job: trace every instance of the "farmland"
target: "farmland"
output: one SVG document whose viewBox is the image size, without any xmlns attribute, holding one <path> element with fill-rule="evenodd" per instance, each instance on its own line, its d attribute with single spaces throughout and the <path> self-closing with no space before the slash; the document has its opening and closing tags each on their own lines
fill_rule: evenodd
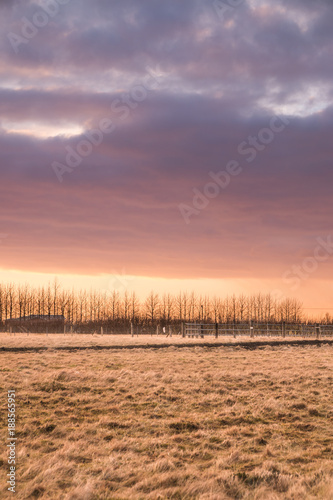
<svg viewBox="0 0 333 500">
<path fill-rule="evenodd" d="M 248 351 L 238 347 L 212 348 L 189 346 L 180 350 L 175 343 L 164 349 L 142 348 L 118 350 L 69 352 L 52 349 L 60 343 L 60 338 L 48 336 L 49 349 L 43 352 L 1 353 L 1 390 L 6 396 L 8 388 L 16 390 L 17 482 L 16 498 L 90 499 L 278 499 L 333 498 L 332 425 L 332 347 L 269 347 Z M 3 338 L 1 345 L 46 344 L 44 336 L 24 336 Z M 6 450 L 2 447 L 1 461 L 4 478 L 8 468 Z M 3 480 L 0 494 L 2 498 L 10 498 Z M 78 344 L 78 338 L 68 336 L 66 342 Z M 2 443 L 6 441 L 6 428 L 2 426 Z M 136 342 L 142 340 L 128 337 L 126 342 Z M 89 344 L 97 339 L 85 337 Z"/>
</svg>

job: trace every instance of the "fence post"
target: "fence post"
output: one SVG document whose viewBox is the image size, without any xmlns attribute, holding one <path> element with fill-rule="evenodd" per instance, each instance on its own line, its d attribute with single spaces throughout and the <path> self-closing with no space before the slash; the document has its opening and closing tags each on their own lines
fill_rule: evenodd
<svg viewBox="0 0 333 500">
<path fill-rule="evenodd" d="M 131 335 L 133 338 L 134 334 L 133 327 L 133 323 L 131 322 L 130 326 L 131 324 Z"/>
<path fill-rule="evenodd" d="M 157 325 L 156 330 L 156 334 L 158 337 L 159 333 L 159 325 Z"/>
<path fill-rule="evenodd" d="M 316 338 L 319 339 L 320 337 L 320 326 L 317 322 L 316 324 Z"/>
<path fill-rule="evenodd" d="M 215 326 L 215 338 L 218 338 L 218 323 L 216 323 Z"/>
<path fill-rule="evenodd" d="M 101 325 L 101 334 L 103 337 L 103 327 Z"/>
<path fill-rule="evenodd" d="M 286 328 L 285 321 L 283 321 L 282 326 L 282 335 L 284 339 L 286 335 Z"/>
<path fill-rule="evenodd" d="M 185 333 L 184 322 L 181 322 L 181 334 L 183 338 L 185 337 Z"/>
<path fill-rule="evenodd" d="M 253 334 L 254 332 L 253 331 L 252 320 L 250 320 L 250 338 L 253 338 L 254 335 Z"/>
<path fill-rule="evenodd" d="M 233 322 L 233 337 L 236 338 L 235 329 L 235 319 Z"/>
</svg>

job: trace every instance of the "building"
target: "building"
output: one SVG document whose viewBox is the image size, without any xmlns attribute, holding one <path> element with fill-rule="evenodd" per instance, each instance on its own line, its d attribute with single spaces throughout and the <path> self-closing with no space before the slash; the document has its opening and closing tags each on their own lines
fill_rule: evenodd
<svg viewBox="0 0 333 500">
<path fill-rule="evenodd" d="M 29 315 L 23 317 L 7 319 L 5 322 L 5 326 L 7 330 L 9 329 L 13 332 L 20 332 L 41 333 L 45 332 L 56 333 L 60 333 L 64 331 L 65 319 L 64 315 Z"/>
</svg>

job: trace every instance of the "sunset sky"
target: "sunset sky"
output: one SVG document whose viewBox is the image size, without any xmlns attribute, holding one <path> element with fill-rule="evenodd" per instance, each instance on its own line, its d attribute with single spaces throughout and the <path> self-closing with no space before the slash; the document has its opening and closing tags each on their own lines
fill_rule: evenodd
<svg viewBox="0 0 333 500">
<path fill-rule="evenodd" d="M 333 307 L 333 231 L 332 227 L 333 145 L 333 0 L 228 0 L 223 1 L 203 0 L 80 0 L 10 1 L 0 3 L 0 167 L 1 171 L 0 264 L 2 281 L 45 283 L 56 275 L 65 287 L 134 290 L 143 295 L 150 290 L 177 292 L 184 289 L 214 294 L 265 292 L 274 290 L 303 300 L 306 307 Z"/>
</svg>

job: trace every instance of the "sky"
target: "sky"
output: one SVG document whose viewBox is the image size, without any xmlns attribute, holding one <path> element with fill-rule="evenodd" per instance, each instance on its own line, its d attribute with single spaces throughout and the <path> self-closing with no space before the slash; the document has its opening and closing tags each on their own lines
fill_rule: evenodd
<svg viewBox="0 0 333 500">
<path fill-rule="evenodd" d="M 89 0 L 10 1 L 0 2 L 0 280 L 43 284 L 57 275 L 66 286 L 135 290 L 141 295 L 152 289 L 177 292 L 183 289 L 216 294 L 270 292 L 301 299 L 307 307 L 333 308 L 333 232 L 332 225 L 333 37 L 333 12 L 331 0 L 224 0 Z"/>
</svg>

